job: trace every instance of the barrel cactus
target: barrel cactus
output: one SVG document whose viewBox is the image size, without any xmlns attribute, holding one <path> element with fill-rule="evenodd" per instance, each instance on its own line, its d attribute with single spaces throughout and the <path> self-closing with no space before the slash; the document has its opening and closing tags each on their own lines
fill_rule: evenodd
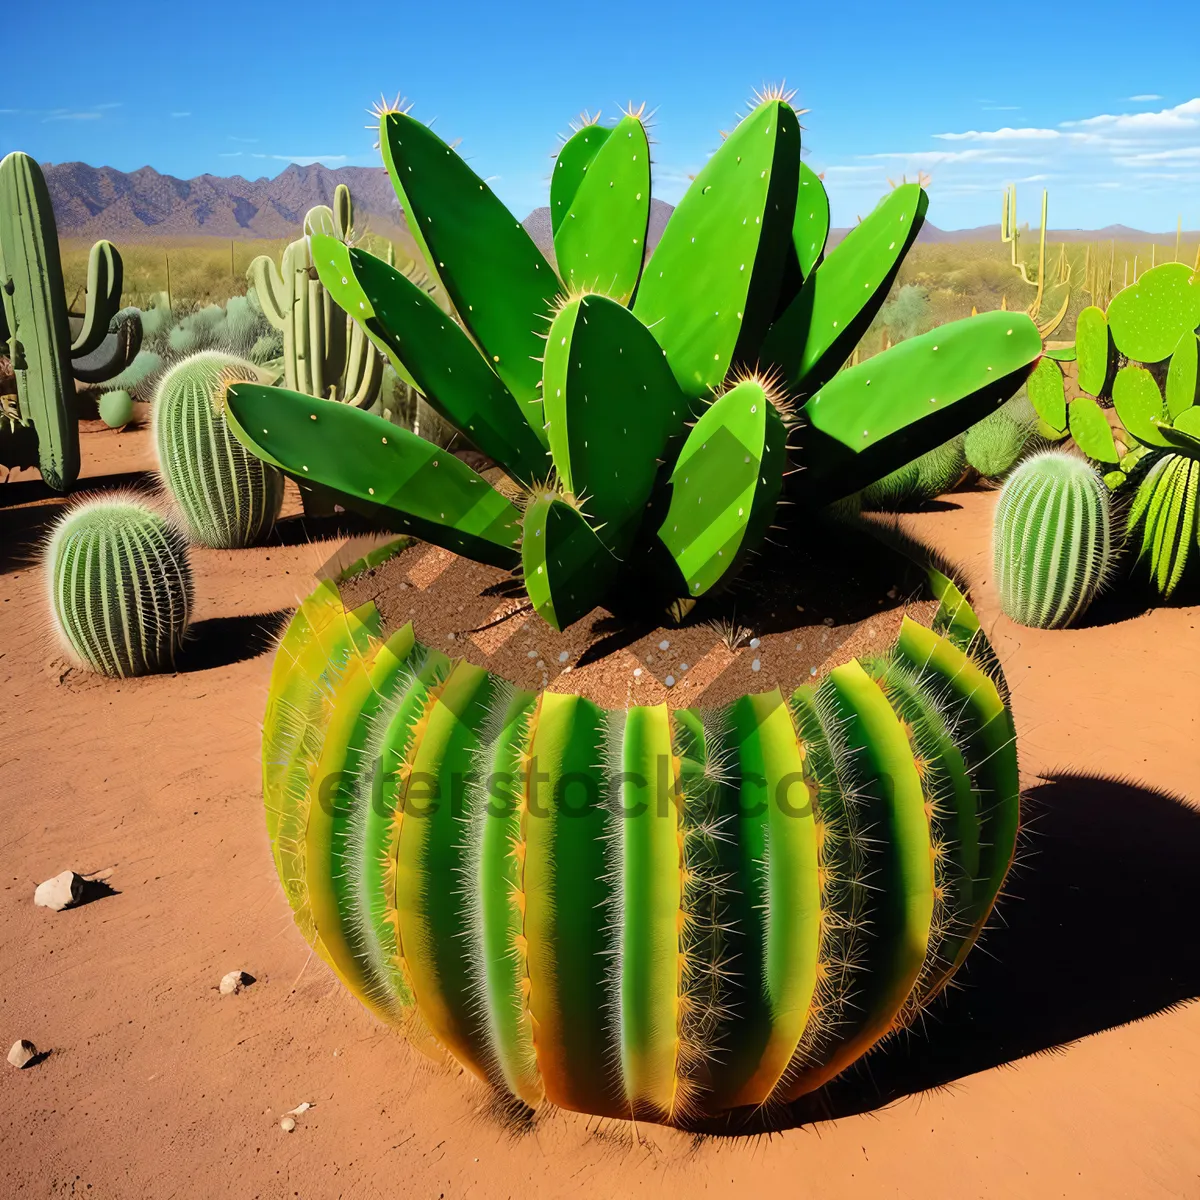
<svg viewBox="0 0 1200 1200">
<path fill-rule="evenodd" d="M 129 392 L 124 390 L 118 390 L 103 394 L 98 403 L 99 416 L 109 428 L 122 428 L 130 422 L 133 416 L 133 405 Z"/>
<path fill-rule="evenodd" d="M 389 633 L 372 603 L 347 612 L 335 582 L 326 582 L 303 602 L 285 633 L 272 674 L 262 738 L 265 809 L 275 863 L 300 930 L 351 991 L 383 1021 L 432 1033 L 451 1058 L 489 1085 L 534 1107 L 543 1101 L 582 1112 L 686 1125 L 737 1108 L 787 1102 L 819 1087 L 918 1016 L 957 970 L 987 919 L 1010 864 L 1020 819 L 1014 726 L 996 677 L 981 665 L 982 634 L 962 595 L 942 577 L 942 604 L 930 629 L 906 617 L 893 649 L 879 658 L 849 662 L 793 692 L 748 695 L 713 711 L 655 705 L 608 712 L 580 695 L 528 691 L 417 642 L 411 624 Z"/>
<path fill-rule="evenodd" d="M 862 508 L 884 511 L 898 511 L 918 506 L 948 491 L 958 483 L 962 476 L 966 465 L 962 438 L 954 438 L 886 476 L 862 491 Z"/>
<path fill-rule="evenodd" d="M 162 480 L 177 504 L 193 541 L 212 548 L 236 548 L 254 544 L 270 531 L 281 507 L 283 478 L 279 471 L 248 452 L 231 434 L 224 413 L 226 388 L 237 381 L 268 381 L 272 376 L 248 361 L 214 351 L 203 351 L 179 362 L 164 375 L 157 386 L 153 407 L 153 433 Z"/>
<path fill-rule="evenodd" d="M 995 512 L 993 531 L 993 568 L 1005 614 L 1020 624 L 1040 628 L 1064 627 L 1084 613 L 1108 578 L 1113 567 L 1114 547 L 1110 496 L 1103 482 L 1087 461 L 1064 451 L 1047 450 L 1024 461 L 1009 477 L 1000 492 Z"/>
<path fill-rule="evenodd" d="M 1017 463 L 1026 451 L 1035 435 L 1037 417 L 1027 400 L 1017 397 L 967 430 L 963 440 L 966 461 L 983 479 L 1002 479 Z"/>
<path fill-rule="evenodd" d="M 192 579 L 186 538 L 176 525 L 141 498 L 132 494 L 95 497 L 73 504 L 55 526 L 42 555 L 53 627 L 63 644 L 90 669 L 116 678 L 171 670 L 187 630 L 192 602 Z"/>
</svg>

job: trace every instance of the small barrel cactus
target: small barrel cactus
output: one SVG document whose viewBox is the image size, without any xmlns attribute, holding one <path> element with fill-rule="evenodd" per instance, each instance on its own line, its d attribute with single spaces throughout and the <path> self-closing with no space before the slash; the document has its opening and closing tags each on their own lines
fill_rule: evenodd
<svg viewBox="0 0 1200 1200">
<path fill-rule="evenodd" d="M 133 494 L 90 498 L 72 506 L 55 527 L 43 553 L 54 629 L 68 648 L 93 671 L 114 677 L 126 677 L 172 669 L 188 626 L 192 600 L 192 580 L 186 537 L 172 522 Z"/>
<path fill-rule="evenodd" d="M 1026 449 L 1035 431 L 1036 417 L 1029 405 L 1021 404 L 1014 400 L 968 429 L 964 437 L 964 450 L 967 463 L 985 479 L 999 479 L 1012 470 Z"/>
<path fill-rule="evenodd" d="M 122 390 L 105 393 L 99 400 L 99 415 L 106 425 L 111 428 L 121 428 L 129 423 L 133 415 L 132 400 L 128 391 Z"/>
<path fill-rule="evenodd" d="M 237 548 L 254 544 L 272 528 L 282 502 L 282 474 L 246 451 L 230 432 L 224 415 L 225 389 L 234 382 L 266 383 L 272 378 L 251 362 L 215 351 L 205 351 L 180 361 L 163 376 L 156 391 L 153 414 L 154 436 L 162 479 L 179 506 L 193 541 L 212 548 Z"/>
<path fill-rule="evenodd" d="M 1003 610 L 1012 620 L 1029 627 L 1052 628 L 1067 626 L 1086 610 L 1110 574 L 1113 558 L 1113 533 L 1108 489 L 1086 460 L 1065 452 L 1050 450 L 1030 457 L 1013 472 L 1001 490 L 994 517 L 993 538 L 993 563 Z"/>
</svg>

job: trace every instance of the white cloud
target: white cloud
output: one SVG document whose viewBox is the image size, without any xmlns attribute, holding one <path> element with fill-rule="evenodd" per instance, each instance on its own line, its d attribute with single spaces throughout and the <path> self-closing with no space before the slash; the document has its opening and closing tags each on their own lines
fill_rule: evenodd
<svg viewBox="0 0 1200 1200">
<path fill-rule="evenodd" d="M 1162 163 L 1196 161 L 1200 161 L 1200 146 L 1174 148 L 1152 152 L 1146 152 L 1118 157 L 1114 160 L 1122 165 L 1133 166 L 1146 163 Z"/>
<path fill-rule="evenodd" d="M 955 162 L 986 162 L 994 164 L 1023 164 L 1044 161 L 1037 158 L 1019 157 L 1003 154 L 996 150 L 985 148 L 974 148 L 960 151 L 940 151 L 936 150 L 901 152 L 888 152 L 857 156 L 858 158 L 868 160 L 892 160 L 924 163 L 937 165 Z"/>
<path fill-rule="evenodd" d="M 963 132 L 940 133 L 932 135 L 940 140 L 957 141 L 982 141 L 986 142 L 1044 140 L 1055 140 L 1064 136 L 1058 130 L 1037 128 L 1014 128 L 1007 127 L 992 131 L 980 131 L 974 130 Z"/>
<path fill-rule="evenodd" d="M 1136 133 L 1170 132 L 1200 128 L 1200 96 L 1176 106 L 1152 112 L 1114 115 L 1104 114 L 1080 120 L 1060 122 L 1062 128 L 1111 129 Z"/>
<path fill-rule="evenodd" d="M 1157 94 L 1139 94 L 1127 98 L 1129 102 L 1140 103 L 1160 101 L 1164 98 Z"/>
</svg>

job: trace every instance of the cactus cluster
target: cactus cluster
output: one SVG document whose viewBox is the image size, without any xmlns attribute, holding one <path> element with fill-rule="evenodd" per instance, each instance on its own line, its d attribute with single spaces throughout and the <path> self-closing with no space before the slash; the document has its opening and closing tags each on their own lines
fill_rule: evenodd
<svg viewBox="0 0 1200 1200">
<path fill-rule="evenodd" d="M 262 381 L 272 377 L 250 362 L 214 351 L 202 351 L 176 364 L 159 381 L 153 404 L 153 434 L 161 478 L 178 508 L 194 542 L 213 548 L 237 548 L 252 545 L 269 533 L 281 508 L 283 477 L 278 470 L 248 452 L 231 434 L 224 413 L 226 389 L 237 381 Z"/>
<path fill-rule="evenodd" d="M 532 603 L 558 629 L 602 604 L 617 606 L 632 596 L 679 611 L 732 579 L 745 559 L 761 549 L 783 496 L 813 510 L 848 496 L 954 437 L 1016 392 L 1041 354 L 1039 331 L 1026 314 L 982 314 L 907 340 L 856 366 L 841 370 L 876 315 L 923 221 L 928 198 L 919 183 L 899 185 L 832 251 L 825 253 L 829 206 L 819 179 L 800 164 L 800 122 L 786 95 L 773 91 L 757 101 L 697 176 L 647 261 L 645 249 L 652 181 L 642 110 L 626 112 L 612 128 L 588 122 L 562 146 L 552 177 L 551 212 L 559 276 L 520 224 L 454 150 L 397 104 L 379 112 L 380 145 L 407 221 L 458 319 L 393 267 L 332 233 L 311 232 L 311 262 L 328 293 L 466 441 L 501 466 L 513 486 L 494 487 L 447 452 L 350 405 L 324 405 L 292 388 L 235 385 L 228 392 L 229 423 L 248 449 L 303 482 L 324 485 L 386 526 L 498 565 L 522 568 Z"/>
<path fill-rule="evenodd" d="M 298 608 L 275 659 L 262 735 L 265 806 L 274 859 L 299 928 L 349 989 L 383 1021 L 431 1033 L 452 1059 L 490 1086 L 533 1107 L 544 1101 L 586 1113 L 687 1125 L 735 1108 L 786 1102 L 817 1088 L 914 1020 L 957 970 L 987 919 L 1011 861 L 1019 822 L 1019 787 L 1012 717 L 995 678 L 978 664 L 987 646 L 961 593 L 935 572 L 942 603 L 931 629 L 906 618 L 895 646 L 881 658 L 847 663 L 787 696 L 776 690 L 710 710 L 649 706 L 607 712 L 580 695 L 522 691 L 483 669 L 417 643 L 411 624 L 389 634 L 372 603 L 347 612 L 335 582 L 325 582 Z"/>
<path fill-rule="evenodd" d="M 318 397 L 345 402 L 360 408 L 369 408 L 378 397 L 382 375 L 383 358 L 370 343 L 353 315 L 339 311 L 314 271 L 311 241 L 312 235 L 330 236 L 348 244 L 353 236 L 353 205 L 347 186 L 337 185 L 332 208 L 322 205 L 310 209 L 304 219 L 304 235 L 285 248 L 279 265 L 265 254 L 254 259 L 246 273 L 268 322 L 283 335 L 284 384 L 287 388 Z M 392 262 L 389 245 L 386 262 Z"/>
<path fill-rule="evenodd" d="M 89 255 L 85 314 L 73 320 L 68 311 L 55 221 L 48 189 L 38 164 L 26 154 L 13 151 L 0 162 L 0 343 L 6 343 L 17 385 L 17 411 L 0 434 L 0 454 L 23 456 L 23 442 L 37 449 L 32 458 L 39 466 L 46 484 L 58 491 L 69 490 L 77 480 L 80 463 L 74 382 L 99 383 L 116 377 L 132 362 L 140 347 L 141 327 L 137 309 L 121 309 L 123 272 L 120 254 L 107 240 L 94 244 Z"/>
<path fill-rule="evenodd" d="M 172 522 L 136 495 L 96 497 L 72 505 L 54 527 L 44 551 L 43 560 L 54 629 L 65 646 L 91 670 L 114 677 L 126 677 L 172 669 L 187 630 L 192 600 L 192 582 L 186 538 Z"/>
<path fill-rule="evenodd" d="M 1200 543 L 1200 504 L 1196 503 L 1200 472 L 1200 397 L 1197 386 L 1198 330 L 1200 326 L 1200 272 L 1176 261 L 1151 268 L 1112 298 L 1106 312 L 1091 306 L 1079 314 L 1074 351 L 1080 395 L 1067 402 L 1062 368 L 1051 357 L 1042 358 L 1029 380 L 1029 395 L 1049 436 L 1071 436 L 1079 448 L 1096 463 L 1109 487 L 1119 493 L 1133 491 L 1128 524 L 1131 533 L 1141 532 L 1140 559 L 1146 564 L 1151 580 L 1163 596 L 1170 596 L 1183 578 L 1195 544 Z M 1105 408 L 1114 409 L 1117 423 L 1110 423 Z"/>
<path fill-rule="evenodd" d="M 1084 613 L 1111 573 L 1114 549 L 1110 493 L 1087 460 L 1060 450 L 1048 450 L 1026 459 L 1005 482 L 996 505 L 993 534 L 993 566 L 1003 609 L 1016 622 L 1030 627 L 1055 628 L 1068 625 Z"/>
</svg>

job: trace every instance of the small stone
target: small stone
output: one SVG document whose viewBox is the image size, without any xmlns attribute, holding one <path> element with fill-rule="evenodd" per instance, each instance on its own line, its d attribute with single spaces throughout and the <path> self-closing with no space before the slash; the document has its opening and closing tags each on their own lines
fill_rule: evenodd
<svg viewBox="0 0 1200 1200">
<path fill-rule="evenodd" d="M 54 911 L 60 911 L 78 902 L 82 898 L 85 880 L 73 871 L 67 870 L 54 877 L 39 884 L 35 890 L 34 901 L 35 905 L 49 908 Z"/>
<path fill-rule="evenodd" d="M 558 656 L 558 663 L 566 663 L 569 657 L 569 651 L 561 651 Z"/>
<path fill-rule="evenodd" d="M 834 624 L 834 619 L 831 617 L 824 617 L 822 623 L 826 626 L 831 628 Z"/>
<path fill-rule="evenodd" d="M 818 673 L 816 665 L 810 668 L 810 676 L 815 677 Z"/>
<path fill-rule="evenodd" d="M 545 662 L 539 659 L 535 665 L 538 670 L 545 671 Z"/>
<path fill-rule="evenodd" d="M 666 675 L 664 682 L 666 687 L 669 688 L 673 687 L 675 683 L 675 679 L 673 675 Z"/>
<path fill-rule="evenodd" d="M 761 670 L 761 663 L 760 659 L 756 658 L 751 662 L 751 671 L 757 672 Z"/>
<path fill-rule="evenodd" d="M 670 644 L 668 640 L 665 639 L 659 642 L 659 649 L 665 651 L 669 648 Z"/>
<path fill-rule="evenodd" d="M 681 672 L 685 672 L 689 670 L 689 663 L 682 663 L 679 668 Z"/>
<path fill-rule="evenodd" d="M 250 977 L 240 970 L 228 972 L 221 980 L 219 986 L 219 991 L 221 995 L 239 994 L 250 982 Z"/>
<path fill-rule="evenodd" d="M 538 652 L 535 650 L 531 650 L 527 652 L 527 658 L 532 660 L 538 658 Z"/>
<path fill-rule="evenodd" d="M 887 597 L 890 599 L 896 599 L 898 595 L 898 591 L 897 587 L 893 586 L 887 593 Z"/>
<path fill-rule="evenodd" d="M 20 1039 L 13 1044 L 7 1056 L 9 1064 L 19 1069 L 26 1067 L 37 1055 L 37 1049 L 33 1043 L 24 1039 Z"/>
<path fill-rule="evenodd" d="M 296 1122 L 294 1118 L 290 1116 L 286 1116 L 280 1120 L 280 1129 L 288 1134 L 296 1129 Z"/>
<path fill-rule="evenodd" d="M 801 605 L 796 605 L 795 607 L 796 611 L 801 613 L 805 612 L 805 606 Z"/>
<path fill-rule="evenodd" d="M 448 641 L 454 642 L 456 639 L 456 634 L 453 632 L 449 632 L 446 636 Z"/>
<path fill-rule="evenodd" d="M 642 669 L 643 668 L 639 667 L 634 669 L 633 674 L 635 678 L 642 676 Z"/>
<path fill-rule="evenodd" d="M 748 644 L 751 649 L 757 649 L 761 644 L 761 640 L 756 637 L 755 638 L 751 638 Z"/>
</svg>

